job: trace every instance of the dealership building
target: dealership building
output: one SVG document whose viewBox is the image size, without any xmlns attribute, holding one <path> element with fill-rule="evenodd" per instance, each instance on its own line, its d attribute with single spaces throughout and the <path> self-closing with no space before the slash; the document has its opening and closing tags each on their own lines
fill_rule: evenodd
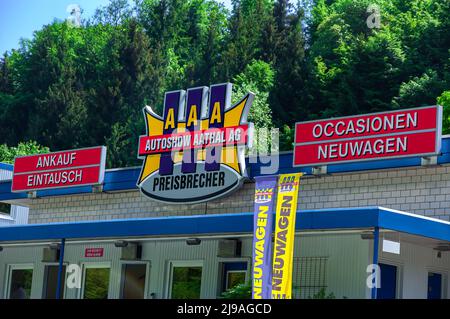
<svg viewBox="0 0 450 319">
<path fill-rule="evenodd" d="M 245 157 L 246 176 L 235 190 L 225 195 L 195 202 L 184 202 L 177 197 L 177 204 L 155 199 L 138 187 L 146 168 L 136 167 L 104 170 L 101 183 L 69 187 L 46 188 L 21 192 L 13 184 L 12 173 L 0 181 L 0 202 L 28 210 L 28 224 L 0 226 L 0 298 L 93 298 L 219 298 L 223 292 L 239 283 L 251 282 L 252 274 L 255 191 L 254 178 L 263 175 L 268 158 Z M 299 155 L 308 153 L 311 145 L 326 145 L 308 140 L 299 140 L 303 127 L 298 127 L 294 151 L 272 155 L 271 161 L 278 160 L 277 174 L 302 172 L 296 214 L 294 251 L 292 275 L 294 298 L 396 298 L 444 299 L 450 296 L 449 274 L 450 270 L 450 137 L 440 135 L 437 128 L 434 134 L 436 155 L 425 142 L 430 129 L 424 128 L 413 132 L 405 125 L 400 128 L 408 132 L 413 151 L 404 156 L 404 135 L 398 137 L 400 144 L 384 140 L 384 151 L 393 150 L 386 156 L 373 152 L 360 161 L 356 158 L 346 161 L 329 162 L 334 155 L 353 146 L 337 147 L 327 144 L 326 163 L 310 163 Z M 378 265 L 380 272 L 377 289 L 371 279 L 373 265 Z M 18 167 L 2 165 L 4 171 L 19 171 Z M 334 125 L 337 133 L 343 132 L 343 124 Z M 323 133 L 331 133 L 330 126 L 323 126 Z M 202 194 L 202 188 L 197 188 L 198 195 Z"/>
</svg>

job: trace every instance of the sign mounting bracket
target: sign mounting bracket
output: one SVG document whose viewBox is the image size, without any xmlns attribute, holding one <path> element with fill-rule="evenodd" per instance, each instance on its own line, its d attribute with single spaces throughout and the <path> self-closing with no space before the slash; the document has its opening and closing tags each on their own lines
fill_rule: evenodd
<svg viewBox="0 0 450 319">
<path fill-rule="evenodd" d="M 93 185 L 92 188 L 92 193 L 102 193 L 103 191 L 103 184 L 99 184 L 97 185 Z"/>
<path fill-rule="evenodd" d="M 436 155 L 434 156 L 425 156 L 421 158 L 421 166 L 431 166 L 436 165 L 438 164 L 437 159 L 438 161 L 438 156 Z"/>
<path fill-rule="evenodd" d="M 316 166 L 312 168 L 312 174 L 316 176 L 326 175 L 327 173 L 327 166 L 325 165 L 321 166 Z"/>
<path fill-rule="evenodd" d="M 36 199 L 37 197 L 37 192 L 35 191 L 30 191 L 32 192 L 27 192 L 27 197 L 30 199 Z"/>
</svg>

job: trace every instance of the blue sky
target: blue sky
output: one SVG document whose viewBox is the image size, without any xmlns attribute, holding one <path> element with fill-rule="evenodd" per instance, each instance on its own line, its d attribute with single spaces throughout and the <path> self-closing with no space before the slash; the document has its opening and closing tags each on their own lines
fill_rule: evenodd
<svg viewBox="0 0 450 319">
<path fill-rule="evenodd" d="M 55 18 L 64 20 L 70 15 L 66 11 L 69 4 L 78 4 L 84 10 L 83 17 L 90 17 L 98 6 L 103 6 L 108 4 L 110 0 L 0 0 L 0 54 L 6 51 L 14 48 L 18 48 L 19 42 L 21 38 L 32 38 L 33 32 L 42 28 L 42 26 L 52 22 Z M 230 7 L 231 0 L 218 0 Z"/>
</svg>

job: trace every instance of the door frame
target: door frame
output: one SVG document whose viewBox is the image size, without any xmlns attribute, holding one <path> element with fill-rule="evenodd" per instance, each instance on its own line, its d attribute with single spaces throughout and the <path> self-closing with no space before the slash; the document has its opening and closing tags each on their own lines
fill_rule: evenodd
<svg viewBox="0 0 450 319">
<path fill-rule="evenodd" d="M 5 299 L 10 299 L 10 288 L 12 271 L 15 270 L 29 270 L 31 269 L 33 271 L 31 289 L 29 298 L 31 299 L 33 288 L 33 283 L 35 280 L 35 267 L 34 263 L 14 263 L 12 264 L 7 264 L 6 266 L 6 270 L 7 274 L 5 283 L 4 292 Z"/>
</svg>

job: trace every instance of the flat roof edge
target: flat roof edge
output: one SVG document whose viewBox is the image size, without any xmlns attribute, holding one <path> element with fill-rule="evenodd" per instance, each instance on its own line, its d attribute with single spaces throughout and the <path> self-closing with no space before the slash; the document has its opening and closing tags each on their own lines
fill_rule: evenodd
<svg viewBox="0 0 450 319">
<path fill-rule="evenodd" d="M 218 234 L 253 233 L 253 213 L 232 213 L 228 214 L 162 217 L 154 218 L 64 223 L 6 226 L 0 228 L 0 242 L 20 242 L 29 241 L 92 238 L 92 240 L 104 238 L 138 237 L 149 236 L 169 236 Z M 377 227 L 409 233 L 415 235 L 441 240 L 450 241 L 450 224 L 437 220 L 425 219 L 418 215 L 410 214 L 405 214 L 381 207 L 355 207 L 351 208 L 325 209 L 321 210 L 306 210 L 297 212 L 296 231 L 310 230 L 359 229 L 364 229 Z"/>
</svg>

